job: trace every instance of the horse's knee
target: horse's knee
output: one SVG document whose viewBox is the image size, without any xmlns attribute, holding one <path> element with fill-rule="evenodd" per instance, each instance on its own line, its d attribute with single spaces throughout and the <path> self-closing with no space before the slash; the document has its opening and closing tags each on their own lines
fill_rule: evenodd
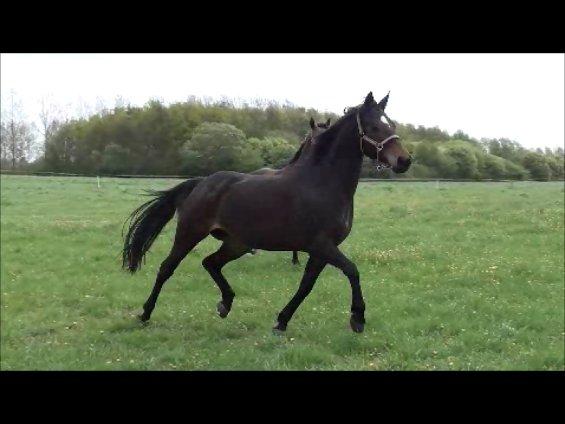
<svg viewBox="0 0 565 424">
<path fill-rule="evenodd" d="M 203 259 L 201 263 L 204 268 L 208 271 L 210 271 L 212 268 L 212 264 L 209 257 L 207 257 Z"/>
<path fill-rule="evenodd" d="M 202 260 L 202 265 L 208 272 L 217 271 L 218 271 L 220 267 L 218 263 L 213 256 L 208 256 Z"/>
</svg>

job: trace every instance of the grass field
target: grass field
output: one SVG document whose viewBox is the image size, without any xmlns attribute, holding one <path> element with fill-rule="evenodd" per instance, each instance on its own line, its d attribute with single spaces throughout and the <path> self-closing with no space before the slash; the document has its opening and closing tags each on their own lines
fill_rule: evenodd
<svg viewBox="0 0 565 424">
<path fill-rule="evenodd" d="M 225 274 L 237 294 L 230 316 L 222 321 L 214 310 L 220 292 L 199 262 L 221 243 L 211 238 L 204 240 L 185 260 L 165 286 L 149 325 L 143 326 L 135 319 L 152 286 L 158 266 L 171 247 L 174 225 L 169 224 L 156 242 L 140 272 L 133 277 L 120 269 L 121 225 L 128 214 L 142 202 L 141 190 L 171 187 L 179 180 L 102 179 L 100 189 L 93 178 L 1 176 L 1 370 L 131 370 L 281 369 L 412 370 L 564 370 L 564 183 L 505 183 L 361 183 L 357 192 L 353 231 L 341 248 L 358 265 L 367 308 L 365 333 L 356 335 L 349 328 L 350 285 L 337 269 L 327 267 L 282 337 L 270 332 L 276 316 L 295 291 L 307 256 L 301 254 L 301 267 L 291 266 L 291 253 L 260 252 L 255 256 L 247 255 L 225 267 Z"/>
</svg>

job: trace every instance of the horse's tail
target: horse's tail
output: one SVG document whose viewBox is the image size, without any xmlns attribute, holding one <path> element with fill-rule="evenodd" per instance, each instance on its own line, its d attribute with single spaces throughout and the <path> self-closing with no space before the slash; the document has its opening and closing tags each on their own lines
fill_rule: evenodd
<svg viewBox="0 0 565 424">
<path fill-rule="evenodd" d="M 189 179 L 178 185 L 168 190 L 160 191 L 151 191 L 147 193 L 155 197 L 143 204 L 133 211 L 124 224 L 124 228 L 129 219 L 129 228 L 125 237 L 122 255 L 123 262 L 122 267 L 128 269 L 132 274 L 141 267 L 141 262 L 147 252 L 158 235 L 164 227 L 172 218 L 177 208 L 180 204 L 204 178 L 198 177 Z"/>
</svg>

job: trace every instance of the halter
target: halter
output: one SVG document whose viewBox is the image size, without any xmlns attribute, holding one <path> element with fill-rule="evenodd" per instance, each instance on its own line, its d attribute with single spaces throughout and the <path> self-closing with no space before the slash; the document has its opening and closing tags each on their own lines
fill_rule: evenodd
<svg viewBox="0 0 565 424">
<path fill-rule="evenodd" d="M 398 135 L 394 134 L 390 136 L 379 142 L 367 136 L 363 130 L 361 123 L 360 118 L 359 112 L 357 112 L 356 117 L 358 127 L 358 131 L 360 139 L 360 149 L 362 154 L 364 154 L 363 145 L 363 140 L 367 141 L 374 146 L 377 150 L 377 157 L 373 160 L 375 164 L 377 171 L 388 168 L 391 168 L 391 165 L 383 163 L 379 159 L 379 152 L 383 149 L 385 144 L 391 140 L 400 138 Z M 383 115 L 387 120 L 390 126 L 394 128 L 395 126 L 385 113 L 383 110 Z"/>
</svg>

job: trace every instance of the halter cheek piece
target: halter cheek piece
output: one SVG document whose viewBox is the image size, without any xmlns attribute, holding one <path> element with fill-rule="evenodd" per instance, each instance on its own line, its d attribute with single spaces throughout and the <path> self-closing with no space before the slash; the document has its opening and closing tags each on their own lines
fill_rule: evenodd
<svg viewBox="0 0 565 424">
<path fill-rule="evenodd" d="M 394 134 L 386 138 L 380 142 L 374 140 L 366 135 L 362 128 L 359 112 L 357 112 L 356 117 L 358 127 L 358 131 L 360 139 L 360 149 L 362 154 L 364 154 L 363 145 L 363 141 L 366 141 L 373 145 L 377 150 L 377 156 L 374 160 L 375 166 L 378 172 L 383 169 L 391 168 L 391 165 L 383 163 L 379 159 L 379 152 L 383 149 L 385 144 L 391 140 L 400 138 L 398 135 Z M 389 123 L 394 128 L 391 120 L 383 113 L 383 114 Z"/>
</svg>

